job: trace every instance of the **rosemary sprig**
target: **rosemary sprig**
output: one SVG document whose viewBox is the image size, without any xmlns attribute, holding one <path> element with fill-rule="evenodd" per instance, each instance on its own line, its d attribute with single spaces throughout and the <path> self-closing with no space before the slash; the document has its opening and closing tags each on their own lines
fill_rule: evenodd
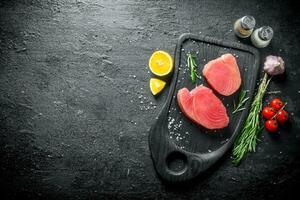
<svg viewBox="0 0 300 200">
<path fill-rule="evenodd" d="M 197 65 L 195 59 L 196 59 L 195 56 L 194 56 L 190 53 L 188 53 L 187 56 L 187 62 L 189 69 L 190 67 L 191 75 L 190 74 L 192 82 L 193 83 L 195 84 L 196 82 L 196 78 L 200 78 L 199 77 L 197 73 Z"/>
<path fill-rule="evenodd" d="M 234 111 L 232 113 L 234 114 L 241 111 L 245 109 L 244 104 L 245 106 L 245 104 L 249 98 L 249 97 L 246 96 L 248 91 L 249 90 L 246 90 L 242 89 L 240 93 L 238 104 L 237 106 L 234 106 Z"/>
<path fill-rule="evenodd" d="M 262 107 L 262 100 L 267 88 L 270 81 L 271 80 L 266 73 L 265 73 L 263 78 L 259 86 L 259 88 L 255 97 L 251 105 L 250 111 L 248 116 L 247 117 L 243 127 L 241 133 L 235 142 L 232 155 L 233 157 L 233 161 L 232 161 L 234 165 L 238 165 L 248 152 L 255 152 L 256 147 L 257 137 L 259 133 L 262 129 L 260 126 L 260 114 Z"/>
</svg>

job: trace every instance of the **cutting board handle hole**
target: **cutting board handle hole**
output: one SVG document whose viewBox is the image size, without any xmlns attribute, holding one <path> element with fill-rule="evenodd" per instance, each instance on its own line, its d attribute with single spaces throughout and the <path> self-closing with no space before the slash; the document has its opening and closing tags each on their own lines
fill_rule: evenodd
<svg viewBox="0 0 300 200">
<path fill-rule="evenodd" d="M 187 156 L 184 154 L 178 151 L 174 151 L 170 153 L 169 154 L 166 159 L 167 168 L 170 173 L 174 175 L 180 175 L 184 173 L 187 169 Z"/>
</svg>

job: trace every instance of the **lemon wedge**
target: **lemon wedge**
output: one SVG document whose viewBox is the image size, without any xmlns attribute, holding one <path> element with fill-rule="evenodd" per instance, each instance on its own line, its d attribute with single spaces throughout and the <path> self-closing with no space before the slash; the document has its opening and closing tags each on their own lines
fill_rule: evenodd
<svg viewBox="0 0 300 200">
<path fill-rule="evenodd" d="M 159 94 L 164 88 L 166 84 L 166 82 L 156 78 L 151 78 L 150 81 L 150 89 L 152 94 L 155 95 Z"/>
<path fill-rule="evenodd" d="M 169 53 L 168 53 L 164 51 L 155 51 L 151 56 L 149 60 L 149 67 L 151 71 L 154 75 L 162 77 L 167 75 L 171 73 L 173 69 L 173 60 Z"/>
</svg>

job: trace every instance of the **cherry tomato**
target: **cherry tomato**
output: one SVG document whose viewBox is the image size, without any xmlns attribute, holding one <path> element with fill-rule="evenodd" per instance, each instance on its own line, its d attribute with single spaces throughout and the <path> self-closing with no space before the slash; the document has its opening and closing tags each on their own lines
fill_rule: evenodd
<svg viewBox="0 0 300 200">
<path fill-rule="evenodd" d="M 273 107 L 267 106 L 263 108 L 262 113 L 262 114 L 265 119 L 271 119 L 276 113 L 276 111 L 272 108 Z"/>
<path fill-rule="evenodd" d="M 277 131 L 278 127 L 278 125 L 277 121 L 273 119 L 270 119 L 266 121 L 265 124 L 265 128 L 268 130 L 266 131 L 273 132 Z"/>
<path fill-rule="evenodd" d="M 276 116 L 276 117 L 278 121 L 278 122 L 283 123 L 287 121 L 288 119 L 288 112 L 284 110 L 280 110 Z"/>
<path fill-rule="evenodd" d="M 283 107 L 284 103 L 278 98 L 276 98 L 272 100 L 270 104 L 270 106 L 276 110 L 277 112 L 279 110 Z"/>
</svg>

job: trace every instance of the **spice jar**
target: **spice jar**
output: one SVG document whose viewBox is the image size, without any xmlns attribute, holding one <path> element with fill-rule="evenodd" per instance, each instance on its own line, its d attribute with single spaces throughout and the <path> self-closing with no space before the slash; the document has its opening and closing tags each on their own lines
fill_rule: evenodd
<svg viewBox="0 0 300 200">
<path fill-rule="evenodd" d="M 263 27 L 256 29 L 251 36 L 251 41 L 254 46 L 258 48 L 263 48 L 269 45 L 269 44 L 273 37 L 273 29 L 271 27 L 267 26 L 263 26 Z"/>
<path fill-rule="evenodd" d="M 235 33 L 238 37 L 245 38 L 249 37 L 252 33 L 254 29 L 255 25 L 256 22 L 254 17 L 247 15 L 237 20 L 234 25 L 234 29 Z"/>
</svg>

